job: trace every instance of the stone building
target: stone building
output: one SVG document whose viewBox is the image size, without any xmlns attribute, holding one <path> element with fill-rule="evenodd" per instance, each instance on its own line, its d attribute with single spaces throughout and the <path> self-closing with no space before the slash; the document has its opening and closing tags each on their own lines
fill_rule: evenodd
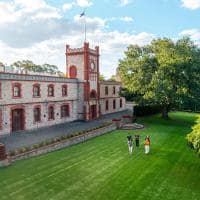
<svg viewBox="0 0 200 200">
<path fill-rule="evenodd" d="M 60 77 L 40 75 L 22 74 L 16 73 L 0 72 L 0 136 L 3 135 L 18 131 L 29 130 L 76 120 L 90 120 L 98 118 L 102 115 L 115 112 L 120 111 L 125 109 L 125 99 L 119 96 L 119 93 L 121 85 L 119 82 L 107 81 L 99 81 L 99 47 L 92 49 L 89 48 L 89 43 L 84 43 L 84 47 L 72 49 L 68 44 L 66 47 L 66 71 L 67 77 Z"/>
</svg>

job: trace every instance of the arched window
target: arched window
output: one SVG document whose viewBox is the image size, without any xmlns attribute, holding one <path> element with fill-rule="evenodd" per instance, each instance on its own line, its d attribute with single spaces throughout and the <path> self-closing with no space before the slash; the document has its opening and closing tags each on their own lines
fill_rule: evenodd
<svg viewBox="0 0 200 200">
<path fill-rule="evenodd" d="M 105 105 L 105 110 L 108 111 L 109 109 L 109 102 L 110 101 L 106 100 Z"/>
<path fill-rule="evenodd" d="M 67 96 L 68 91 L 67 90 L 67 85 L 62 85 L 62 96 Z"/>
<path fill-rule="evenodd" d="M 40 97 L 40 84 L 34 84 L 33 87 L 33 97 Z"/>
<path fill-rule="evenodd" d="M 108 95 L 108 86 L 105 86 L 105 95 Z"/>
<path fill-rule="evenodd" d="M 48 119 L 50 120 L 54 120 L 54 106 L 49 106 L 48 111 Z"/>
<path fill-rule="evenodd" d="M 21 84 L 19 83 L 15 83 L 12 85 L 13 89 L 13 98 L 20 98 L 22 94 L 21 89 Z"/>
<path fill-rule="evenodd" d="M 76 66 L 70 66 L 69 70 L 69 74 L 70 78 L 76 78 L 77 76 L 77 70 Z"/>
<path fill-rule="evenodd" d="M 95 90 L 92 90 L 90 93 L 90 98 L 96 98 L 97 96 L 97 94 Z"/>
<path fill-rule="evenodd" d="M 68 117 L 70 116 L 69 107 L 68 103 L 67 105 L 62 105 L 61 108 L 61 118 Z"/>
<path fill-rule="evenodd" d="M 48 85 L 48 95 L 49 97 L 53 97 L 54 95 L 54 86 L 55 85 L 52 84 Z"/>
<path fill-rule="evenodd" d="M 113 100 L 113 109 L 116 109 L 116 100 Z"/>
<path fill-rule="evenodd" d="M 41 120 L 41 110 L 40 106 L 36 106 L 38 107 L 34 107 L 33 113 L 34 115 L 34 122 L 40 122 Z"/>
</svg>

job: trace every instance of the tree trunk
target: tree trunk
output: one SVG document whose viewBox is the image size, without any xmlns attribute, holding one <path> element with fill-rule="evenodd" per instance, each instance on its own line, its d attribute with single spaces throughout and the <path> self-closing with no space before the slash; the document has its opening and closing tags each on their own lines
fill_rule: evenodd
<svg viewBox="0 0 200 200">
<path fill-rule="evenodd" d="M 162 118 L 164 119 L 168 119 L 169 118 L 168 114 L 169 110 L 169 106 L 167 105 L 163 105 L 162 112 Z"/>
</svg>

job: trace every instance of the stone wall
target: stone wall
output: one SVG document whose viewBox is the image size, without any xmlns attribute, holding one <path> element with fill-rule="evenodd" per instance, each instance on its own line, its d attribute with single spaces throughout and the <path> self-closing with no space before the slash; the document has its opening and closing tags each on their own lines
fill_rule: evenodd
<svg viewBox="0 0 200 200">
<path fill-rule="evenodd" d="M 43 154 L 47 153 L 60 149 L 70 146 L 80 143 L 84 142 L 92 138 L 105 134 L 114 130 L 116 130 L 116 128 L 115 124 L 111 124 L 111 125 L 91 131 L 85 134 L 78 136 L 73 137 L 68 139 L 64 141 L 59 142 L 46 146 L 36 149 L 32 150 L 32 151 L 16 155 L 17 156 L 9 157 L 5 162 L 6 164 L 9 160 L 9 163 L 15 162 L 16 160 L 20 160 L 32 157 Z"/>
</svg>

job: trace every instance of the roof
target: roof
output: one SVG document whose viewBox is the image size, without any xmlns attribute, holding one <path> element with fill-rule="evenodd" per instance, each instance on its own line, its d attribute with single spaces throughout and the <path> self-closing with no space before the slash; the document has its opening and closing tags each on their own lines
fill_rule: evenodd
<svg viewBox="0 0 200 200">
<path fill-rule="evenodd" d="M 100 84 L 105 85 L 122 85 L 122 83 L 117 81 L 109 80 L 103 80 L 105 81 L 100 81 Z"/>
</svg>

